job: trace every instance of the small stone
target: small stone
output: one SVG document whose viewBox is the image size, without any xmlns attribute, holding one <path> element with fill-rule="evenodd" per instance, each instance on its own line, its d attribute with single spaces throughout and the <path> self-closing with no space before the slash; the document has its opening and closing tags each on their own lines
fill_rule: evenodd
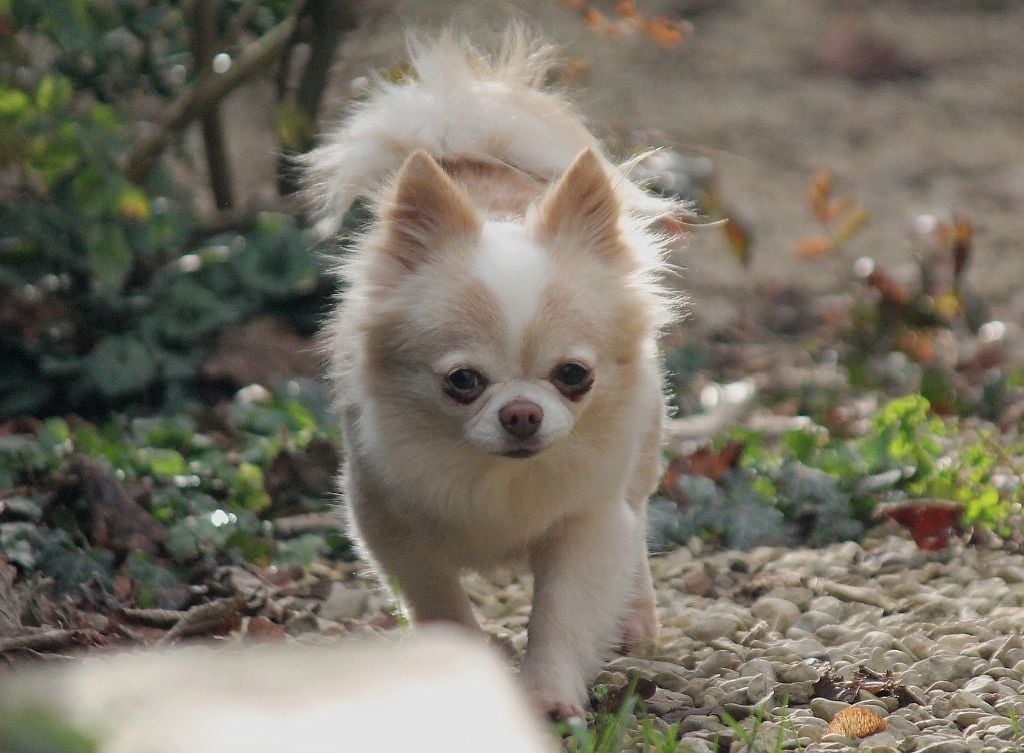
<svg viewBox="0 0 1024 753">
<path fill-rule="evenodd" d="M 677 692 L 681 691 L 687 681 L 675 672 L 669 672 L 663 671 L 657 673 L 651 678 L 658 687 Z"/>
<path fill-rule="evenodd" d="M 822 743 L 840 743 L 848 745 L 849 739 L 847 735 L 834 732 L 832 733 L 823 734 L 819 741 Z"/>
<path fill-rule="evenodd" d="M 965 745 L 963 739 L 958 738 L 956 739 L 948 739 L 935 741 L 916 748 L 916 753 L 964 753 Z"/>
<path fill-rule="evenodd" d="M 721 650 L 716 650 L 698 664 L 696 670 L 702 675 L 709 677 L 721 674 L 723 669 L 734 669 L 740 665 L 740 659 L 736 655 L 730 652 Z"/>
<path fill-rule="evenodd" d="M 880 607 L 887 612 L 896 612 L 900 607 L 899 603 L 889 598 L 874 588 L 856 586 L 828 581 L 823 581 L 822 586 L 825 592 L 841 601 L 862 603 Z"/>
<path fill-rule="evenodd" d="M 865 748 L 873 753 L 887 753 L 886 748 L 889 751 L 896 751 L 899 740 L 890 731 L 886 730 L 873 735 L 860 746 L 863 750 Z"/>
<path fill-rule="evenodd" d="M 976 709 L 984 711 L 990 714 L 996 713 L 995 708 L 977 695 L 968 691 L 962 690 L 954 693 L 951 699 L 953 708 L 962 709 Z"/>
<path fill-rule="evenodd" d="M 936 717 L 943 718 L 948 717 L 953 710 L 952 702 L 947 697 L 939 697 L 934 700 L 931 705 L 931 711 Z"/>
<path fill-rule="evenodd" d="M 812 610 L 803 613 L 794 626 L 807 631 L 814 633 L 824 626 L 833 624 L 836 620 L 832 615 L 820 611 Z"/>
<path fill-rule="evenodd" d="M 972 678 L 963 686 L 963 690 L 974 693 L 982 693 L 995 692 L 997 684 L 993 679 L 987 676 L 980 676 Z"/>
<path fill-rule="evenodd" d="M 729 616 L 719 615 L 714 615 L 698 621 L 685 630 L 686 634 L 693 639 L 705 642 L 713 638 L 734 636 L 738 627 L 738 620 Z"/>
<path fill-rule="evenodd" d="M 339 582 L 334 582 L 331 586 L 331 590 L 325 601 L 321 603 L 318 612 L 320 617 L 337 622 L 360 617 L 366 610 L 371 592 L 366 588 L 351 587 Z"/>
<path fill-rule="evenodd" d="M 764 675 L 757 675 L 750 678 L 748 686 L 744 691 L 747 702 L 752 703 L 756 703 L 766 697 L 771 691 L 774 682 Z"/>
<path fill-rule="evenodd" d="M 714 589 L 713 582 L 706 570 L 703 566 L 690 568 L 679 577 L 678 582 L 681 590 L 685 593 L 697 596 L 705 597 L 712 593 Z"/>
<path fill-rule="evenodd" d="M 911 683 L 918 685 L 929 685 L 940 680 L 954 681 L 971 675 L 975 660 L 966 656 L 955 656 L 948 654 L 939 654 L 917 662 L 908 671 L 918 674 L 921 681 Z M 909 682 L 905 677 L 903 682 Z"/>
<path fill-rule="evenodd" d="M 739 668 L 739 673 L 741 677 L 749 677 L 764 676 L 768 679 L 774 681 L 776 678 L 775 670 L 770 661 L 762 658 L 756 658 L 744 662 Z"/>
<path fill-rule="evenodd" d="M 684 732 L 705 731 L 715 732 L 724 729 L 724 726 L 717 717 L 708 715 L 690 715 L 682 720 L 680 726 L 680 730 Z"/>
<path fill-rule="evenodd" d="M 775 699 L 781 703 L 788 702 L 791 706 L 807 704 L 811 699 L 813 695 L 813 681 L 807 681 L 805 682 L 781 683 L 775 685 L 773 693 Z"/>
<path fill-rule="evenodd" d="M 919 660 L 925 659 L 931 656 L 935 649 L 935 642 L 919 634 L 910 634 L 894 642 L 894 647 L 907 652 Z"/>
<path fill-rule="evenodd" d="M 799 620 L 801 614 L 799 608 L 790 602 L 780 598 L 766 597 L 759 598 L 751 607 L 751 612 L 754 617 L 765 620 L 774 631 L 784 634 Z"/>
<path fill-rule="evenodd" d="M 952 717 L 955 724 L 962 729 L 978 722 L 982 719 L 989 715 L 984 712 L 971 709 L 963 709 L 955 712 Z"/>
<path fill-rule="evenodd" d="M 797 664 L 787 666 L 782 664 L 776 668 L 776 675 L 781 682 L 792 683 L 818 680 L 821 672 L 808 664 L 802 662 Z"/>
<path fill-rule="evenodd" d="M 833 719 L 836 714 L 850 707 L 848 703 L 821 698 L 813 698 L 810 702 L 810 706 L 811 710 L 816 717 L 829 721 Z"/>
</svg>

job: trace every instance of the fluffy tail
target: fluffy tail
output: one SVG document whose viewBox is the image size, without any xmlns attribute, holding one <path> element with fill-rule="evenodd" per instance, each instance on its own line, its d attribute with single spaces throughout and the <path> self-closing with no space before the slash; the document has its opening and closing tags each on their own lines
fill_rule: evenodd
<svg viewBox="0 0 1024 753">
<path fill-rule="evenodd" d="M 308 187 L 317 204 L 320 230 L 327 234 L 335 233 L 356 197 L 375 194 L 390 174 L 416 149 L 423 149 L 436 158 L 465 158 L 502 163 L 542 180 L 555 180 L 585 146 L 604 153 L 577 113 L 563 97 L 541 86 L 552 60 L 552 49 L 537 42 L 517 26 L 505 34 L 498 53 L 490 57 L 449 31 L 430 41 L 414 38 L 408 42 L 412 71 L 404 82 L 394 83 L 378 77 L 372 84 L 372 96 L 355 106 L 348 118 L 303 160 Z M 623 196 L 635 216 L 651 218 L 678 212 L 677 203 L 653 196 L 626 180 L 622 182 Z"/>
</svg>

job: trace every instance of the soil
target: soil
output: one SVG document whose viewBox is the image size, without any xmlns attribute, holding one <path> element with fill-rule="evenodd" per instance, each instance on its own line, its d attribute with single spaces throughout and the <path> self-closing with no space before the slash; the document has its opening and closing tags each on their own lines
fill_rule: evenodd
<svg viewBox="0 0 1024 753">
<path fill-rule="evenodd" d="M 569 87 L 597 132 L 614 135 L 637 134 L 650 145 L 673 144 L 710 156 L 719 171 L 725 201 L 752 228 L 753 260 L 747 271 L 734 260 L 718 228 L 698 229 L 677 256 L 698 317 L 720 327 L 735 317 L 737 303 L 762 283 L 792 283 L 811 291 L 849 290 L 854 259 L 872 256 L 897 277 L 914 275 L 917 262 L 911 238 L 912 219 L 924 213 L 947 219 L 954 210 L 968 216 L 975 228 L 975 247 L 968 279 L 1000 318 L 1024 323 L 1024 109 L 1024 3 L 1011 0 L 909 0 L 905 2 L 801 0 L 639 0 L 640 11 L 683 18 L 693 24 L 693 33 L 679 48 L 665 49 L 642 37 L 611 40 L 588 29 L 579 13 L 554 0 L 523 0 L 512 4 L 453 0 L 418 2 L 364 2 L 365 23 L 342 44 L 322 122 L 328 124 L 343 114 L 352 78 L 401 61 L 404 28 L 455 25 L 470 29 L 496 27 L 511 14 L 523 17 L 559 46 L 565 57 L 585 62 L 585 72 Z M 807 189 L 812 174 L 823 167 L 834 172 L 838 192 L 856 197 L 870 212 L 868 227 L 837 255 L 809 262 L 795 256 L 799 241 L 820 231 L 808 208 Z M 276 148 L 270 127 L 272 88 L 269 80 L 233 95 L 225 113 L 230 128 L 247 129 L 252 137 L 232 140 L 236 184 L 272 191 Z M 589 3 L 613 17 L 613 2 Z"/>
</svg>

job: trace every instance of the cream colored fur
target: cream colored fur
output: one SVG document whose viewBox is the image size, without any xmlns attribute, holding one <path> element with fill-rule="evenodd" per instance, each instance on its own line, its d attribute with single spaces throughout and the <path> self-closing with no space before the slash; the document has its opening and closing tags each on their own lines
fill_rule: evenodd
<svg viewBox="0 0 1024 753">
<path fill-rule="evenodd" d="M 662 379 L 656 349 L 657 332 L 673 315 L 672 301 L 660 286 L 662 241 L 646 229 L 655 217 L 678 210 L 673 203 L 647 195 L 610 164 L 571 107 L 559 95 L 537 88 L 546 66 L 545 52 L 514 30 L 499 55 L 490 60 L 451 35 L 411 48 L 416 75 L 403 85 L 383 83 L 307 160 L 326 226 L 334 228 L 357 195 L 375 196 L 376 220 L 341 267 L 346 287 L 329 326 L 331 373 L 347 446 L 343 485 L 351 531 L 384 582 L 395 579 L 415 621 L 445 620 L 478 629 L 459 572 L 524 557 L 535 574 L 535 597 L 521 677 L 539 707 L 560 716 L 581 715 L 588 682 L 614 643 L 653 639 L 657 626 L 646 555 L 645 506 L 659 476 Z M 502 408 L 524 399 L 544 412 L 536 434 L 521 440 L 502 427 Z M 449 397 L 447 376 L 464 367 L 486 376 L 487 389 L 467 403 Z M 568 397 L 557 384 L 558 369 L 572 361 L 594 375 L 590 391 Z"/>
</svg>

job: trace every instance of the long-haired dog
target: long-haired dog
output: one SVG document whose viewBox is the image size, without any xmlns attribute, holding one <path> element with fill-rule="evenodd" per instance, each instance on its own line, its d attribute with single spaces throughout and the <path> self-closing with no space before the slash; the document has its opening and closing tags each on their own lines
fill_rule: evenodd
<svg viewBox="0 0 1024 753">
<path fill-rule="evenodd" d="M 556 716 L 581 715 L 588 682 L 613 644 L 654 639 L 657 621 L 646 547 L 645 506 L 658 481 L 664 400 L 656 337 L 674 314 L 674 300 L 659 283 L 665 246 L 651 226 L 680 207 L 643 191 L 605 157 L 600 146 L 565 99 L 540 85 L 548 66 L 547 51 L 513 30 L 497 55 L 486 57 L 450 34 L 411 44 L 412 73 L 402 82 L 375 81 L 371 93 L 305 162 L 325 226 L 336 228 L 356 197 L 369 196 L 375 217 L 342 264 L 343 291 L 329 326 L 331 373 L 347 446 L 342 482 L 351 533 L 384 582 L 397 582 L 401 598 L 416 622 L 443 620 L 478 628 L 459 573 L 524 558 L 534 573 L 534 601 L 521 677 L 539 707 Z"/>
</svg>

